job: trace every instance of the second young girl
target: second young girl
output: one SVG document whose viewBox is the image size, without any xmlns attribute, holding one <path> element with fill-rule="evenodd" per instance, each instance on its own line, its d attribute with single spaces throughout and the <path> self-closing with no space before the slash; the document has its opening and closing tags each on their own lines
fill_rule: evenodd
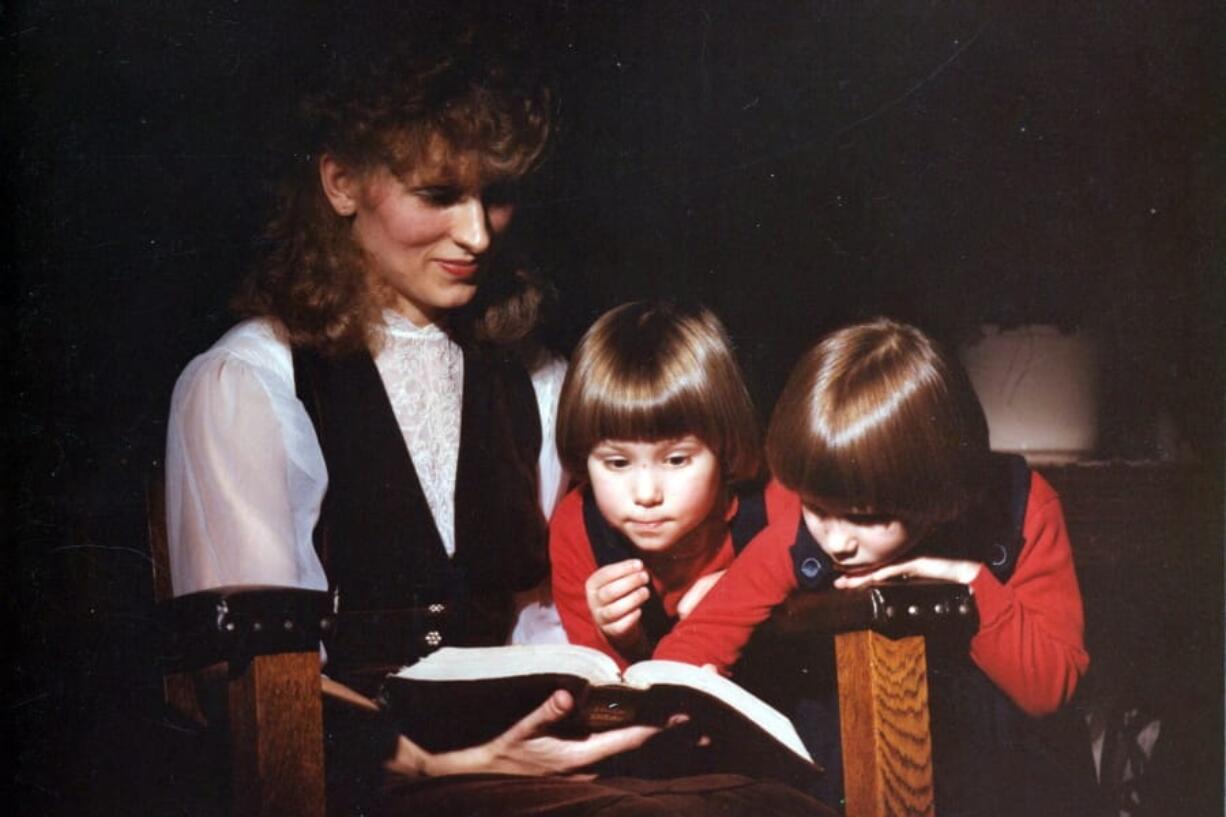
<svg viewBox="0 0 1226 817">
<path fill-rule="evenodd" d="M 754 629 L 793 589 L 842 590 L 891 579 L 928 578 L 968 584 L 976 600 L 980 626 L 969 640 L 929 640 L 928 659 L 936 812 L 943 815 L 1088 814 L 1089 746 L 1066 704 L 1087 667 L 1081 599 L 1060 503 L 1053 489 L 1020 458 L 990 453 L 986 420 L 966 374 L 954 359 L 917 328 L 882 319 L 835 331 L 801 359 L 778 401 L 768 433 L 768 456 L 775 478 L 799 494 L 803 508 L 760 534 L 689 618 L 659 645 L 654 657 L 731 668 Z M 810 748 L 837 785 L 840 763 L 832 645 L 828 639 L 814 643 L 804 684 Z"/>
<path fill-rule="evenodd" d="M 661 303 L 637 302 L 618 307 L 599 318 L 576 348 L 560 399 L 557 440 L 561 461 L 583 484 L 561 501 L 551 522 L 550 547 L 555 602 L 570 642 L 602 650 L 624 665 L 650 656 L 654 645 L 714 585 L 740 549 L 772 519 L 798 514 L 798 499 L 774 483 L 763 486 L 761 450 L 752 405 L 723 327 L 709 310 L 683 308 Z"/>
</svg>

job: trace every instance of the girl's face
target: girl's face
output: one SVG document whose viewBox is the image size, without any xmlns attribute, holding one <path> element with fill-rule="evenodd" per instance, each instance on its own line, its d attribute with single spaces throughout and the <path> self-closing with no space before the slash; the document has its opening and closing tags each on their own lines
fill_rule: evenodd
<svg viewBox="0 0 1226 817">
<path fill-rule="evenodd" d="M 805 498 L 803 505 L 803 517 L 807 528 L 826 554 L 831 557 L 837 570 L 847 575 L 856 575 L 868 572 L 898 559 L 908 552 L 918 539 L 918 531 L 911 530 L 908 525 L 898 518 L 840 507 L 837 503 L 826 501 L 820 498 Z"/>
<path fill-rule="evenodd" d="M 659 441 L 604 440 L 593 449 L 587 460 L 587 471 L 597 506 L 608 523 L 623 534 L 640 550 L 649 553 L 662 553 L 672 550 L 714 513 L 722 491 L 721 470 L 716 456 L 708 446 L 692 434 L 678 439 Z"/>
<path fill-rule="evenodd" d="M 398 177 L 384 166 L 356 176 L 327 156 L 321 162 L 321 177 L 333 208 L 342 216 L 351 216 L 352 235 L 367 257 L 372 285 L 386 291 L 388 305 L 419 326 L 437 322 L 446 312 L 466 305 L 475 295 L 481 268 L 493 240 L 509 226 L 514 207 L 508 198 L 495 195 L 478 180 L 473 157 L 451 165 L 427 161 L 406 178 Z"/>
</svg>

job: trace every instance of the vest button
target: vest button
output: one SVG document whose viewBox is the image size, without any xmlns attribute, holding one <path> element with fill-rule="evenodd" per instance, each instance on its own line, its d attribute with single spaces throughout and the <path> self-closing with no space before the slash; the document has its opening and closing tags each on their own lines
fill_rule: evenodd
<svg viewBox="0 0 1226 817">
<path fill-rule="evenodd" d="M 801 562 L 800 569 L 802 575 L 809 579 L 813 579 L 819 576 L 822 571 L 822 567 L 819 561 L 816 557 L 808 557 Z"/>
<path fill-rule="evenodd" d="M 442 603 L 433 603 L 428 605 L 427 612 L 430 615 L 441 615 L 446 612 L 446 605 Z"/>
<path fill-rule="evenodd" d="M 999 543 L 994 545 L 993 556 L 989 563 L 993 566 L 999 567 L 1004 565 L 1008 559 L 1008 551 L 1004 545 Z"/>
<path fill-rule="evenodd" d="M 435 648 L 441 645 L 443 639 L 441 633 L 436 630 L 432 630 L 423 635 L 423 640 L 428 647 Z"/>
</svg>

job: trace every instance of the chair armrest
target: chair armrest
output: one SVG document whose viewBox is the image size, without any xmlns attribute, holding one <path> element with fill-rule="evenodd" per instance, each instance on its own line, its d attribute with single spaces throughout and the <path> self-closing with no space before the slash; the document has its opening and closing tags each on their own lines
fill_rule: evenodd
<svg viewBox="0 0 1226 817">
<path fill-rule="evenodd" d="M 158 615 L 164 639 L 162 660 L 166 672 L 187 672 L 220 662 L 229 663 L 231 677 L 237 677 L 256 656 L 303 652 L 318 652 L 321 640 L 335 626 L 330 597 L 326 592 L 274 586 L 227 586 L 181 596 L 158 603 Z"/>
<path fill-rule="evenodd" d="M 766 625 L 770 635 L 782 638 L 801 638 L 812 635 L 830 635 L 861 630 L 871 630 L 893 639 L 914 635 L 943 635 L 949 632 L 973 634 L 978 626 L 977 609 L 970 588 L 963 584 L 925 580 L 868 585 L 854 590 L 796 591 L 774 613 Z"/>
</svg>

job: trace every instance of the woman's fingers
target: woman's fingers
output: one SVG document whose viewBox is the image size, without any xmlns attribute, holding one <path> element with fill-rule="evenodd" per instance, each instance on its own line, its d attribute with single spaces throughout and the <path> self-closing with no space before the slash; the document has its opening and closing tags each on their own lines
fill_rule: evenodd
<svg viewBox="0 0 1226 817">
<path fill-rule="evenodd" d="M 564 690 L 557 690 L 540 706 L 488 745 L 492 752 L 478 753 L 484 765 L 465 769 L 469 771 L 500 771 L 518 774 L 551 774 L 566 773 L 589 766 L 606 758 L 638 747 L 660 731 L 661 727 L 637 725 L 591 734 L 577 740 L 552 735 L 550 727 L 569 715 L 574 710 L 574 698 Z"/>
<path fill-rule="evenodd" d="M 582 747 L 575 752 L 572 758 L 575 768 L 585 767 L 621 753 L 637 748 L 662 730 L 659 726 L 635 725 L 592 734 L 582 740 Z"/>
<path fill-rule="evenodd" d="M 569 691 L 558 689 L 547 700 L 509 729 L 503 737 L 510 741 L 523 741 L 539 734 L 549 726 L 565 718 L 574 709 L 574 700 Z"/>
</svg>

